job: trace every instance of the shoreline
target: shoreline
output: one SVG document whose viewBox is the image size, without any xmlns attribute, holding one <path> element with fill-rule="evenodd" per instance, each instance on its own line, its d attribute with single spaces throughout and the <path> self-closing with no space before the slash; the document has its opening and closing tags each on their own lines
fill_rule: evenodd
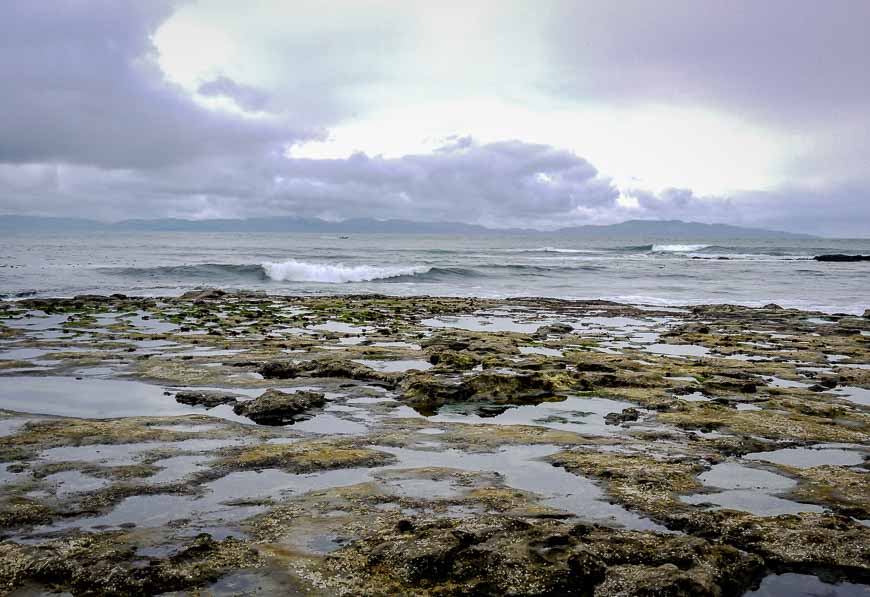
<svg viewBox="0 0 870 597">
<path fill-rule="evenodd" d="M 851 317 L 860 316 L 870 310 L 870 302 L 845 311 L 840 307 L 827 307 L 819 305 L 801 305 L 762 299 L 746 302 L 720 302 L 701 299 L 686 302 L 653 297 L 637 297 L 644 300 L 623 300 L 628 297 L 565 297 L 540 295 L 426 294 L 408 294 L 377 292 L 339 291 L 316 293 L 269 292 L 264 289 L 252 289 L 237 287 L 227 287 L 219 289 L 230 295 L 273 297 L 280 299 L 302 299 L 324 297 L 333 297 L 351 299 L 370 297 L 379 297 L 411 300 L 417 298 L 426 300 L 433 299 L 456 300 L 476 299 L 484 301 L 521 302 L 544 300 L 578 304 L 592 304 L 600 302 L 644 310 L 690 309 L 694 307 L 734 307 L 750 309 L 762 309 L 772 304 L 782 309 L 831 316 Z M 73 301 L 80 297 L 109 297 L 117 295 L 136 300 L 161 299 L 179 299 L 185 295 L 215 288 L 206 286 L 202 287 L 172 289 L 165 294 L 81 293 L 66 295 L 40 295 L 35 291 L 24 296 L 0 296 L 0 303 L 25 303 L 31 301 Z"/>
<path fill-rule="evenodd" d="M 173 297 L 97 297 L 0 301 L 0 577 L 0 591 L 22 588 L 131 594 L 203 588 L 219 595 L 261 589 L 314 595 L 483 593 L 632 595 L 656 588 L 680 594 L 741 595 L 762 583 L 775 590 L 791 574 L 805 574 L 828 591 L 830 582 L 870 583 L 870 317 L 789 309 L 716 304 L 647 308 L 599 300 L 374 295 L 272 295 L 204 289 Z"/>
</svg>

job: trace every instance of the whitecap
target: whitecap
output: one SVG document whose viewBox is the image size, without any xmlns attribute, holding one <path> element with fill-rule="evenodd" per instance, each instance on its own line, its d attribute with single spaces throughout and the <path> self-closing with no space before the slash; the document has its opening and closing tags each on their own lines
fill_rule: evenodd
<svg viewBox="0 0 870 597">
<path fill-rule="evenodd" d="M 271 280 L 278 281 L 336 283 L 361 282 L 425 273 L 429 271 L 429 267 L 384 267 L 364 265 L 350 266 L 339 263 L 335 264 L 310 263 L 294 260 L 290 260 L 282 262 L 265 262 L 261 264 L 262 269 Z"/>
<path fill-rule="evenodd" d="M 653 252 L 690 252 L 703 250 L 711 245 L 699 244 L 684 245 L 678 244 L 653 244 L 651 250 Z"/>
</svg>

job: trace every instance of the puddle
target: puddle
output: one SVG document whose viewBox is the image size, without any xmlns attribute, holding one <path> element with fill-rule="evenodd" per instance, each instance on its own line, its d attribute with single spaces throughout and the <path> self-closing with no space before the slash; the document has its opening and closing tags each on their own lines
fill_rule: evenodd
<svg viewBox="0 0 870 597">
<path fill-rule="evenodd" d="M 451 422 L 508 425 L 530 425 L 591 435 L 613 435 L 623 430 L 617 425 L 606 425 L 604 418 L 609 413 L 620 412 L 624 409 L 637 406 L 631 403 L 603 398 L 591 398 L 569 397 L 559 402 L 546 402 L 536 405 L 525 405 L 509 407 L 502 413 L 495 416 L 486 417 L 464 411 L 457 412 L 457 409 L 468 408 L 458 405 L 449 405 L 441 408 L 436 415 L 427 419 L 433 422 Z M 476 406 L 496 406 L 490 403 Z"/>
<path fill-rule="evenodd" d="M 213 460 L 213 457 L 205 455 L 186 455 L 172 457 L 156 461 L 153 465 L 162 468 L 157 473 L 146 479 L 146 482 L 150 484 L 160 484 L 178 481 L 190 475 L 205 469 L 205 464 Z"/>
<path fill-rule="evenodd" d="M 826 393 L 825 394 L 829 395 L 861 405 L 870 407 L 870 390 L 861 387 L 845 386 L 840 386 L 834 390 Z"/>
<path fill-rule="evenodd" d="M 734 405 L 738 411 L 758 411 L 763 410 L 758 406 L 753 404 L 745 403 L 738 403 Z"/>
<path fill-rule="evenodd" d="M 359 326 L 336 321 L 328 321 L 323 323 L 311 326 L 307 329 L 350 334 L 361 334 L 365 332 L 366 328 L 363 326 Z"/>
<path fill-rule="evenodd" d="M 553 322 L 544 320 L 527 323 L 521 323 L 507 317 L 492 317 L 461 316 L 457 317 L 430 318 L 421 321 L 422 325 L 434 328 L 452 328 L 470 331 L 504 332 L 533 333 L 540 327 Z"/>
<path fill-rule="evenodd" d="M 454 449 L 438 451 L 420 451 L 390 447 L 378 447 L 378 449 L 396 455 L 400 463 L 379 470 L 410 468 L 440 467 L 479 472 L 494 472 L 500 474 L 506 486 L 540 495 L 542 504 L 570 512 L 584 520 L 616 525 L 639 530 L 664 530 L 662 527 L 619 506 L 607 503 L 603 492 L 590 480 L 544 462 L 539 459 L 558 452 L 559 447 L 542 445 L 538 446 L 516 446 L 503 448 L 493 453 L 467 453 Z"/>
<path fill-rule="evenodd" d="M 762 452 L 747 454 L 744 458 L 748 460 L 761 461 L 801 468 L 808 468 L 825 465 L 854 466 L 863 463 L 863 457 L 860 453 L 853 450 L 830 448 L 788 448 L 767 452 Z"/>
<path fill-rule="evenodd" d="M 806 319 L 807 322 L 819 325 L 834 325 L 838 322 L 830 320 L 816 317 Z"/>
<path fill-rule="evenodd" d="M 347 404 L 374 404 L 383 403 L 398 402 L 395 398 L 384 396 L 382 397 L 367 397 L 351 398 L 346 401 Z"/>
<path fill-rule="evenodd" d="M 744 593 L 743 597 L 870 597 L 870 586 L 845 582 L 836 584 L 827 583 L 815 576 L 790 573 L 779 575 L 769 575 L 763 579 L 758 589 Z"/>
<path fill-rule="evenodd" d="M 178 330 L 181 326 L 180 325 L 154 318 L 153 316 L 145 312 L 140 311 L 133 315 L 128 315 L 124 316 L 123 320 L 127 321 L 132 325 L 137 328 L 144 330 L 149 333 L 158 334 L 166 333 Z M 149 319 L 144 319 L 144 317 L 149 317 Z"/>
<path fill-rule="evenodd" d="M 26 471 L 24 472 L 12 472 L 8 470 L 8 466 L 12 463 L 0 463 L 0 486 L 22 482 L 30 477 L 30 473 Z"/>
<path fill-rule="evenodd" d="M 784 514 L 793 514 L 801 512 L 824 512 L 824 508 L 813 505 L 802 504 L 781 498 L 771 494 L 785 491 L 797 485 L 795 481 L 784 476 L 734 463 L 721 463 L 700 475 L 698 479 L 706 486 L 724 490 L 718 493 L 706 494 L 698 494 L 680 497 L 682 502 L 694 505 L 712 504 L 721 508 L 745 511 L 762 516 L 774 516 Z"/>
<path fill-rule="evenodd" d="M 711 350 L 703 346 L 690 344 L 682 344 L 684 345 L 656 343 L 644 347 L 643 350 L 655 354 L 680 357 L 704 357 L 709 355 Z"/>
<path fill-rule="evenodd" d="M 749 467 L 735 463 L 721 463 L 714 466 L 709 470 L 699 475 L 698 479 L 706 486 L 721 489 L 750 489 L 770 491 L 784 491 L 796 486 L 797 482 L 787 477 L 767 471 Z"/>
<path fill-rule="evenodd" d="M 401 341 L 384 341 L 382 342 L 374 342 L 371 346 L 377 347 L 381 347 L 400 348 L 412 350 L 420 350 L 423 348 L 418 344 Z"/>
<path fill-rule="evenodd" d="M 813 512 L 820 513 L 826 511 L 822 507 L 809 504 L 802 504 L 777 497 L 766 493 L 753 490 L 741 490 L 728 490 L 712 494 L 701 494 L 679 497 L 682 502 L 693 505 L 705 505 L 709 504 L 720 508 L 744 511 L 760 516 L 776 516 L 786 514 L 795 514 L 803 512 Z"/>
<path fill-rule="evenodd" d="M 0 360 L 21 361 L 28 361 L 34 359 L 38 359 L 52 351 L 48 350 L 32 348 L 19 348 L 17 349 L 11 349 L 0 352 Z"/>
<path fill-rule="evenodd" d="M 631 332 L 635 331 L 639 328 L 645 329 L 650 328 L 653 323 L 663 323 L 668 320 L 661 318 L 652 318 L 647 320 L 629 317 L 617 316 L 610 317 L 606 316 L 592 316 L 590 317 L 582 317 L 571 322 L 585 327 L 596 326 L 627 332 Z"/>
<path fill-rule="evenodd" d="M 206 495 L 198 497 L 163 494 L 128 497 L 107 514 L 83 519 L 62 521 L 55 525 L 38 528 L 37 532 L 48 532 L 77 527 L 84 529 L 91 529 L 104 526 L 113 527 L 131 523 L 141 527 L 160 527 L 173 521 L 195 518 L 197 524 L 234 521 L 238 521 L 266 511 L 267 505 L 231 505 L 231 502 L 261 498 L 278 498 L 284 495 L 300 495 L 314 490 L 353 485 L 370 480 L 370 469 L 342 469 L 306 475 L 293 474 L 274 469 L 259 470 L 232 473 L 202 486 Z"/>
<path fill-rule="evenodd" d="M 135 346 L 142 349 L 165 348 L 171 348 L 180 347 L 183 345 L 167 340 L 131 340 L 130 342 Z"/>
<path fill-rule="evenodd" d="M 555 446 L 513 446 L 493 453 L 469 454 L 457 450 L 435 451 L 421 451 L 389 447 L 378 447 L 383 451 L 396 455 L 399 460 L 395 465 L 373 469 L 347 469 L 327 471 L 304 475 L 293 474 L 273 469 L 232 473 L 202 486 L 205 493 L 202 497 L 167 495 L 134 496 L 125 499 L 108 514 L 76 520 L 65 520 L 54 526 L 40 528 L 40 532 L 76 527 L 87 529 L 103 526 L 114 527 L 129 523 L 142 527 L 162 526 L 174 520 L 195 518 L 198 525 L 212 521 L 237 521 L 264 511 L 267 506 L 255 505 L 231 505 L 231 502 L 261 498 L 279 498 L 327 488 L 348 486 L 370 481 L 384 471 L 434 467 L 499 474 L 507 486 L 540 495 L 544 504 L 570 512 L 585 520 L 644 530 L 665 530 L 654 523 L 618 506 L 607 503 L 604 494 L 593 482 L 539 460 L 560 450 Z M 432 483 L 400 485 L 400 490 L 420 493 L 422 497 L 429 497 L 436 488 Z M 455 489 L 439 483 L 437 490 L 443 494 L 455 494 Z M 179 468 L 192 466 L 191 461 L 186 461 Z"/>
<path fill-rule="evenodd" d="M 766 384 L 772 387 L 783 388 L 807 388 L 810 384 L 794 381 L 773 376 L 771 377 L 765 378 Z"/>
<path fill-rule="evenodd" d="M 0 437 L 9 436 L 17 434 L 22 427 L 29 421 L 29 419 L 16 417 L 14 418 L 6 418 L 0 419 Z"/>
<path fill-rule="evenodd" d="M 678 399 L 691 402 L 705 402 L 710 401 L 713 399 L 700 392 L 693 392 L 689 394 L 677 396 Z"/>
<path fill-rule="evenodd" d="M 349 435 L 353 435 L 366 433 L 369 429 L 366 425 L 353 421 L 341 418 L 331 414 L 324 413 L 296 423 L 292 426 L 293 430 L 326 435 L 330 434 Z"/>
<path fill-rule="evenodd" d="M 366 336 L 350 336 L 346 337 L 339 338 L 339 343 L 343 345 L 358 345 L 367 340 Z"/>
<path fill-rule="evenodd" d="M 96 418 L 107 418 L 133 416 L 165 416 L 202 413 L 202 409 L 177 403 L 173 398 L 163 395 L 164 388 L 136 381 L 103 379 L 87 379 L 77 380 L 73 377 L 33 377 L 15 376 L 11 377 L 0 377 L 0 408 L 23 412 L 75 417 Z"/>
<path fill-rule="evenodd" d="M 377 360 L 355 359 L 354 362 L 364 365 L 381 372 L 403 372 L 411 370 L 417 370 L 424 371 L 434 367 L 428 361 L 420 359 L 396 360 Z"/>
<path fill-rule="evenodd" d="M 110 486 L 111 482 L 105 479 L 102 479 L 76 471 L 64 471 L 44 477 L 44 482 L 50 486 L 53 486 L 53 492 L 57 497 L 62 498 L 75 493 L 94 491 Z"/>
<path fill-rule="evenodd" d="M 47 462 L 90 462 L 108 466 L 119 466 L 135 464 L 146 452 L 157 449 L 167 449 L 192 452 L 210 451 L 226 447 L 239 445 L 249 442 L 243 438 L 231 438 L 227 439 L 193 439 L 176 442 L 143 442 L 113 445 L 109 444 L 96 444 L 81 446 L 67 446 L 48 449 L 41 452 L 37 458 Z"/>
<path fill-rule="evenodd" d="M 555 357 L 563 357 L 564 355 L 563 351 L 544 347 L 527 346 L 519 347 L 520 353 L 525 355 L 532 354 Z"/>
<path fill-rule="evenodd" d="M 68 319 L 68 315 L 61 314 L 59 315 L 47 315 L 40 311 L 32 311 L 27 313 L 32 317 L 24 317 L 20 319 L 7 319 L 3 322 L 6 327 L 17 329 L 35 331 L 45 331 L 59 326 Z"/>
</svg>

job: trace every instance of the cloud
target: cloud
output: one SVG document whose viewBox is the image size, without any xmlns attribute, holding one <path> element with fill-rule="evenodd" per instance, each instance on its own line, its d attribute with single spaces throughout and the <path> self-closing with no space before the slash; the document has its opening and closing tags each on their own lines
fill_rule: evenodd
<svg viewBox="0 0 870 597">
<path fill-rule="evenodd" d="M 11 163 L 55 162 L 100 166 L 106 168 L 154 168 L 187 161 L 201 156 L 261 150 L 315 137 L 316 129 L 294 126 L 278 115 L 247 116 L 238 112 L 205 108 L 178 86 L 167 81 L 158 65 L 151 35 L 172 12 L 174 3 L 163 0 L 144 2 L 117 2 L 106 0 L 49 3 L 12 0 L 3 5 L 0 20 L 0 80 L 4 81 L 0 104 L 0 162 Z M 224 80 L 225 89 L 233 82 Z"/>
<path fill-rule="evenodd" d="M 51 3 L 8 0 L 0 10 L 0 213 L 95 216 L 106 219 L 133 217 L 237 217 L 286 214 L 336 219 L 365 216 L 545 228 L 637 218 L 717 221 L 832 234 L 863 234 L 870 217 L 870 69 L 865 68 L 870 40 L 862 31 L 870 3 L 839 0 L 822 5 L 808 0 L 737 1 L 726 5 L 690 1 L 554 2 L 540 12 L 521 2 L 423 5 L 387 1 L 328 4 L 346 9 L 342 18 L 330 18 L 321 3 L 257 4 L 242 14 L 231 0 L 208 2 L 82 0 Z M 370 124 L 356 154 L 332 159 L 304 159 L 286 149 L 355 122 Z M 444 138 L 444 144 L 428 152 L 407 149 L 380 156 L 368 145 L 397 132 Z M 734 176 L 757 187 L 720 196 L 698 195 L 703 180 L 730 181 Z M 709 147 L 685 131 L 702 129 L 685 115 L 694 109 L 718 121 L 698 135 L 714 138 Z M 619 189 L 613 179 L 639 185 L 685 184 L 689 172 L 695 189 Z M 747 162 L 772 173 L 769 178 L 743 175 Z M 661 178 L 633 178 L 638 162 Z M 450 133 L 478 128 L 486 142 Z M 627 154 L 629 169 L 609 171 Z M 493 114 L 490 106 L 503 104 L 513 109 Z M 602 174 L 578 153 L 607 168 Z M 763 181 L 790 181 L 777 189 Z M 597 105 L 608 109 L 584 112 L 580 108 Z M 456 114 L 468 107 L 468 123 Z M 741 187 L 717 183 L 712 189 Z"/>
<path fill-rule="evenodd" d="M 74 215 L 82 208 L 81 198 L 106 198 L 102 217 L 154 217 L 169 214 L 188 217 L 287 214 L 330 218 L 367 217 L 462 221 L 501 226 L 553 226 L 566 219 L 576 219 L 589 210 L 606 210 L 614 206 L 619 193 L 607 178 L 602 178 L 591 164 L 570 152 L 543 145 L 512 141 L 481 145 L 465 138 L 434 153 L 387 158 L 359 153 L 342 160 L 289 159 L 280 154 L 207 158 L 153 172 L 117 171 L 110 175 L 92 167 L 51 168 L 51 176 L 38 169 L 26 176 L 15 168 L 0 169 L 0 187 L 7 189 L 7 201 L 26 207 L 34 194 L 45 198 L 41 208 Z"/>
<path fill-rule="evenodd" d="M 266 93 L 252 86 L 240 84 L 225 76 L 220 76 L 200 85 L 197 91 L 199 95 L 210 97 L 225 97 L 231 99 L 240 107 L 249 112 L 258 112 L 265 108 L 269 99 Z"/>
<path fill-rule="evenodd" d="M 815 189 L 799 186 L 785 187 L 770 191 L 745 191 L 726 197 L 697 196 L 690 189 L 667 189 L 658 194 L 643 190 L 623 190 L 623 196 L 631 199 L 606 215 L 612 222 L 631 218 L 664 220 L 679 219 L 711 223 L 725 222 L 738 225 L 808 233 L 834 237 L 867 237 L 867 223 L 870 219 L 870 194 L 866 185 L 844 183 Z"/>
<path fill-rule="evenodd" d="M 769 121 L 794 123 L 836 119 L 855 110 L 865 113 L 870 97 L 870 70 L 865 59 L 870 53 L 870 39 L 866 34 L 866 24 L 870 19 L 870 4 L 861 0 L 834 0 L 823 4 L 813 0 L 736 0 L 729 2 L 701 2 L 685 0 L 651 3 L 644 0 L 596 1 L 583 2 L 560 2 L 552 15 L 550 49 L 560 74 L 555 90 L 575 95 L 590 95 L 593 99 L 642 103 L 649 102 L 717 106 Z"/>
</svg>

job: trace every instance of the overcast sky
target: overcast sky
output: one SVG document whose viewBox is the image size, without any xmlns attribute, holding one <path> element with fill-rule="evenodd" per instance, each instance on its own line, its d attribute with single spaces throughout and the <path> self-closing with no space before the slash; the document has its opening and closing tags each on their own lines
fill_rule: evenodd
<svg viewBox="0 0 870 597">
<path fill-rule="evenodd" d="M 262 0 L 128 0 L 4 0 L 0 10 L 0 213 L 93 217 L 110 220 L 132 217 L 239 217 L 275 214 L 341 218 L 367 216 L 547 227 L 641 219 L 679 219 L 751 225 L 840 236 L 870 235 L 870 7 L 868 0 L 584 0 L 568 1 Z"/>
</svg>

